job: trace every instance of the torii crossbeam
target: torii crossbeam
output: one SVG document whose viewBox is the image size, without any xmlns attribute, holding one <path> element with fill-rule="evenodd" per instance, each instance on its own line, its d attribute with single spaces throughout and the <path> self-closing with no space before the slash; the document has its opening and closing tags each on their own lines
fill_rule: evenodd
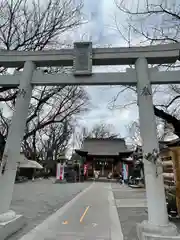
<svg viewBox="0 0 180 240">
<path fill-rule="evenodd" d="M 140 47 L 133 47 L 129 48 L 125 47 L 113 48 L 92 48 L 92 64 L 97 66 L 100 65 L 128 65 L 135 64 L 136 60 L 142 57 L 146 58 L 149 64 L 153 64 L 174 63 L 179 60 L 180 54 L 180 43 L 173 44 L 169 44 L 159 45 Z M 33 51 L 8 51 L 0 50 L 0 66 L 9 67 L 23 67 L 26 61 L 31 61 L 35 63 L 36 67 L 59 66 L 72 66 L 74 58 L 75 53 L 74 49 L 62 49 L 60 50 L 55 50 Z M 89 44 L 89 42 L 86 43 Z"/>
<path fill-rule="evenodd" d="M 141 137 L 143 141 L 143 150 L 144 156 L 159 151 L 159 146 L 157 138 L 156 125 L 153 106 L 151 84 L 157 84 L 180 83 L 180 71 L 161 72 L 154 68 L 148 68 L 148 64 L 176 63 L 179 58 L 180 44 L 174 44 L 160 45 L 145 47 L 119 48 L 92 48 L 92 43 L 88 42 L 84 43 L 75 43 L 74 49 L 68 49 L 30 52 L 28 51 L 0 51 L 0 66 L 10 68 L 23 68 L 23 72 L 15 72 L 14 75 L 0 76 L 0 86 L 19 86 L 19 92 L 16 102 L 16 108 L 13 116 L 1 165 L 0 184 L 0 225 L 11 223 L 9 230 L 2 233 L 2 237 L 6 237 L 22 226 L 21 217 L 9 211 L 10 205 L 12 199 L 13 187 L 16 174 L 16 163 L 19 157 L 21 145 L 24 133 L 33 86 L 46 85 L 134 85 L 137 87 Z M 168 219 L 165 196 L 161 161 L 156 157 L 157 165 L 144 159 L 145 175 L 147 199 L 148 213 L 148 222 L 144 222 L 138 226 L 138 233 L 139 239 L 180 239 L 175 226 L 169 223 Z M 135 65 L 135 69 L 129 69 L 125 72 L 107 73 L 92 73 L 92 65 Z M 41 69 L 36 70 L 37 67 L 47 67 L 50 66 L 73 66 L 73 72 L 69 74 L 47 74 Z M 0 239 L 1 237 L 2 228 L 0 228 Z"/>
</svg>

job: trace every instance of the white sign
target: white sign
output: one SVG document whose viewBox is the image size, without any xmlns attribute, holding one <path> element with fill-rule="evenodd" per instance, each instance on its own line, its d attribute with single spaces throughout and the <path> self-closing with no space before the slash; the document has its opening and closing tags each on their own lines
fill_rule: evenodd
<svg viewBox="0 0 180 240">
<path fill-rule="evenodd" d="M 92 75 L 92 43 L 90 42 L 77 42 L 75 43 L 74 44 L 74 60 L 73 64 L 74 70 L 74 74 L 75 76 L 86 75 Z"/>
</svg>

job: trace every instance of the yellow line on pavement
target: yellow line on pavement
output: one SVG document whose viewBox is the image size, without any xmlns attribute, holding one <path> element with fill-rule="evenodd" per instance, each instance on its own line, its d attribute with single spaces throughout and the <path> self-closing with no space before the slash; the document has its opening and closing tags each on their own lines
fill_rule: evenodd
<svg viewBox="0 0 180 240">
<path fill-rule="evenodd" d="M 67 223 L 68 225 L 68 221 L 63 221 L 62 224 L 66 225 Z"/>
<path fill-rule="evenodd" d="M 82 223 L 83 220 L 88 211 L 90 206 L 86 207 L 86 208 L 83 214 L 80 219 L 80 223 Z"/>
</svg>

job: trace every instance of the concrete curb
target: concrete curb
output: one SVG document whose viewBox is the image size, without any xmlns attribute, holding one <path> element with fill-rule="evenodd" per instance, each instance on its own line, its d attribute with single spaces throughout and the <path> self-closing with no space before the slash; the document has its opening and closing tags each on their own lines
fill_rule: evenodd
<svg viewBox="0 0 180 240">
<path fill-rule="evenodd" d="M 111 186 L 110 189 L 108 197 L 109 205 L 109 209 L 111 224 L 111 240 L 122 240 L 124 239 L 121 226 L 118 214 L 117 209 L 115 202 L 113 191 Z"/>
<path fill-rule="evenodd" d="M 10 237 L 17 232 L 22 229 L 23 229 L 23 228 L 26 224 L 26 222 L 24 216 L 20 215 L 16 215 L 16 217 L 12 220 L 2 223 L 0 223 L 0 239 L 3 240 L 8 238 L 9 237 Z"/>
<path fill-rule="evenodd" d="M 44 221 L 22 237 L 18 240 L 34 240 L 39 238 L 39 236 L 41 236 L 45 229 L 47 231 L 49 225 L 53 224 L 53 222 L 57 221 L 57 219 L 65 213 L 79 198 L 91 189 L 94 184 L 93 182 L 90 186 L 78 194 L 71 200 L 68 202 L 62 207 L 54 213 L 51 215 L 45 220 Z"/>
</svg>

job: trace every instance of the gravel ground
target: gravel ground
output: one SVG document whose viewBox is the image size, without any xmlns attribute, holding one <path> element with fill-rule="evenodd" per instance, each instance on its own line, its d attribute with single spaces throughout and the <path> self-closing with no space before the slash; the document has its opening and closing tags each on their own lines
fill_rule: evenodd
<svg viewBox="0 0 180 240">
<path fill-rule="evenodd" d="M 50 215 L 61 207 L 90 185 L 92 183 L 79 183 L 53 184 L 53 180 L 38 180 L 34 182 L 28 181 L 30 182 L 15 184 L 12 203 L 11 205 L 11 209 L 25 216 L 27 224 L 23 229 L 14 235 L 7 239 L 10 240 L 17 240 L 21 237 L 39 224 L 44 220 Z"/>
</svg>

